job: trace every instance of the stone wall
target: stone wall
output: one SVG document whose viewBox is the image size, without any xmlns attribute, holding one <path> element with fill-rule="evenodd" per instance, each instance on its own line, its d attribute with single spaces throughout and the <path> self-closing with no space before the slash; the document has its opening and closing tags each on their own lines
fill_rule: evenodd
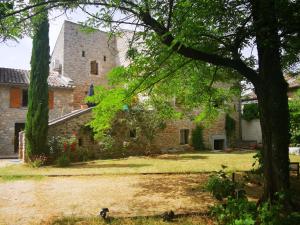
<svg viewBox="0 0 300 225">
<path fill-rule="evenodd" d="M 163 151 L 172 150 L 182 150 L 187 149 L 188 146 L 191 145 L 191 137 L 192 131 L 195 127 L 195 123 L 190 120 L 186 119 L 184 120 L 178 120 L 168 121 L 165 128 L 157 133 L 157 136 L 154 138 L 153 145 L 157 148 Z M 189 145 L 184 146 L 180 144 L 180 130 L 183 129 L 188 129 L 189 131 Z"/>
<path fill-rule="evenodd" d="M 15 123 L 25 123 L 27 111 L 27 107 L 17 108 L 10 108 L 10 86 L 6 85 L 0 85 L 0 112 L 1 116 L 0 125 L 0 155 L 4 156 L 7 155 L 14 155 L 15 133 Z M 54 108 L 49 111 L 49 115 L 50 119 L 56 118 L 64 114 L 72 111 L 72 89 L 64 89 L 57 88 L 53 89 L 54 93 Z"/>
<path fill-rule="evenodd" d="M 82 147 L 89 148 L 87 147 L 92 147 L 95 143 L 92 136 L 90 131 L 86 128 L 86 124 L 90 121 L 92 117 L 91 108 L 87 108 L 89 109 L 78 110 L 66 115 L 62 118 L 55 121 L 50 122 L 49 125 L 48 136 L 50 137 L 55 136 L 59 136 L 67 138 L 70 137 L 75 134 L 76 135 L 78 140 L 81 139 L 81 141 Z"/>
<path fill-rule="evenodd" d="M 88 33 L 82 31 L 80 25 L 69 21 L 65 21 L 57 40 L 51 59 L 51 70 L 53 70 L 53 64 L 56 59 L 61 63 L 62 69 L 62 75 L 73 80 L 75 85 L 73 107 L 78 110 L 84 104 L 84 99 L 91 84 L 97 85 L 108 86 L 107 73 L 113 68 L 120 65 L 128 65 L 129 63 L 126 57 L 128 46 L 128 41 L 132 36 L 132 32 L 125 32 L 122 36 L 114 37 L 110 37 L 108 33 L 96 29 L 95 32 Z M 98 75 L 91 74 L 91 67 L 90 63 L 95 60 L 98 64 Z"/>
</svg>

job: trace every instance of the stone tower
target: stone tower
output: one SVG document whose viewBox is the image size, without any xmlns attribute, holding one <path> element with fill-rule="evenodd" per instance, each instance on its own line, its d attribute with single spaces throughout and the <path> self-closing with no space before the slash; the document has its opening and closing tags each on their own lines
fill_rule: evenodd
<svg viewBox="0 0 300 225">
<path fill-rule="evenodd" d="M 127 43 L 126 39 L 130 36 L 130 32 L 125 32 L 122 37 L 111 37 L 108 33 L 98 30 L 91 32 L 84 32 L 79 24 L 67 21 L 65 21 L 62 27 L 51 56 L 50 70 L 59 72 L 58 73 L 61 77 L 75 86 L 73 94 L 73 105 L 74 109 L 77 109 L 84 105 L 84 98 L 86 97 L 90 84 L 108 86 L 107 74 L 111 69 L 117 66 L 129 64 L 126 58 Z"/>
</svg>

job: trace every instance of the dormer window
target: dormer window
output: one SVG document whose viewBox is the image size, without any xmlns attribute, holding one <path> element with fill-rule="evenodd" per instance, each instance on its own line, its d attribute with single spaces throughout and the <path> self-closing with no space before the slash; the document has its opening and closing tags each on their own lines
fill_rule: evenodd
<svg viewBox="0 0 300 225">
<path fill-rule="evenodd" d="M 98 75 L 98 63 L 94 60 L 95 61 L 91 61 L 90 66 L 90 70 L 91 68 L 90 73 L 93 75 Z"/>
</svg>

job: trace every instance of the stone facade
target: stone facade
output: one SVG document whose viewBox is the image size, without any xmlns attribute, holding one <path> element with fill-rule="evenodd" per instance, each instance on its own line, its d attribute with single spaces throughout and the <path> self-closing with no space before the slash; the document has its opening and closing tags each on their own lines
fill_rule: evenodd
<svg viewBox="0 0 300 225">
<path fill-rule="evenodd" d="M 0 155 L 2 156 L 15 154 L 15 148 L 14 150 L 15 143 L 17 139 L 15 139 L 15 128 L 16 124 L 24 124 L 26 120 L 27 107 L 13 108 L 10 107 L 10 88 L 13 86 L 5 85 L 0 85 L 0 110 L 1 114 L 0 127 Z M 49 110 L 49 118 L 52 119 L 59 117 L 64 114 L 72 111 L 72 104 L 70 96 L 72 96 L 72 89 L 54 88 L 49 89 L 54 91 L 54 108 Z M 24 86 L 22 88 L 26 89 L 29 87 Z"/>
<path fill-rule="evenodd" d="M 50 111 L 49 136 L 69 136 L 75 131 L 78 135 L 78 139 L 82 147 L 99 147 L 98 143 L 94 142 L 89 130 L 84 128 L 86 123 L 92 118 L 90 109 L 86 109 L 70 113 L 73 109 L 87 108 L 84 100 L 91 84 L 109 87 L 108 83 L 107 74 L 110 70 L 117 66 L 127 66 L 130 62 L 127 57 L 128 42 L 132 37 L 133 32 L 125 31 L 122 35 L 115 37 L 111 37 L 105 32 L 97 30 L 91 33 L 82 32 L 80 25 L 66 21 L 63 25 L 51 56 L 50 71 L 55 74 L 57 78 L 73 88 L 65 89 L 54 88 L 54 109 Z M 168 121 L 164 130 L 159 130 L 151 145 L 152 151 L 183 150 L 189 148 L 192 131 L 195 127 L 195 123 L 187 119 Z M 24 123 L 26 114 L 26 108 L 21 108 L 17 109 L 9 108 L 9 86 L 0 86 L 0 94 L 1 104 L 0 106 L 2 118 L 0 122 L 0 155 L 7 154 L 12 154 L 14 150 L 15 123 Z M 204 129 L 203 134 L 205 146 L 208 148 L 214 148 L 214 141 L 223 139 L 225 149 L 227 145 L 225 126 L 225 115 L 220 115 L 217 121 Z M 133 139 L 129 135 L 130 130 L 125 127 L 118 127 L 119 131 L 115 134 L 116 142 L 121 149 L 124 143 L 128 144 L 127 149 L 131 148 L 134 154 L 142 153 L 145 148 L 145 142 L 142 136 Z M 234 139 L 239 139 L 239 113 L 237 109 L 231 116 L 236 120 L 236 131 Z M 182 135 L 184 135 L 185 142 L 182 144 Z M 95 73 L 95 64 L 97 69 Z"/>
<path fill-rule="evenodd" d="M 91 84 L 97 85 L 108 86 L 107 73 L 113 68 L 120 65 L 129 65 L 126 56 L 127 42 L 125 41 L 128 36 L 124 35 L 120 37 L 111 37 L 105 32 L 98 30 L 88 33 L 82 31 L 80 25 L 67 21 L 66 20 L 61 30 L 51 57 L 51 64 L 50 69 L 53 70 L 60 68 L 61 77 L 62 76 L 69 78 L 75 83 L 73 106 L 76 110 L 84 103 L 84 99 Z M 98 74 L 91 74 L 91 62 L 93 61 L 97 62 Z M 56 66 L 58 62 L 60 66 Z"/>
</svg>

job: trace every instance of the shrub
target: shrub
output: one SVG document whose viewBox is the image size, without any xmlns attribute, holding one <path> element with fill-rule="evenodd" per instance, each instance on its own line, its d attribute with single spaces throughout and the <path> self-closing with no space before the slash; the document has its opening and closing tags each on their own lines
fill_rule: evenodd
<svg viewBox="0 0 300 225">
<path fill-rule="evenodd" d="M 286 215 L 285 209 L 283 205 L 283 201 L 285 197 L 285 193 L 276 193 L 278 200 L 272 203 L 272 204 L 268 201 L 260 205 L 257 210 L 258 212 L 258 216 L 257 221 L 259 221 L 259 224 L 264 225 L 293 225 L 300 224 L 300 214 L 295 212 L 288 215 Z"/>
<path fill-rule="evenodd" d="M 70 158 L 65 154 L 62 154 L 62 155 L 58 157 L 57 162 L 57 166 L 60 167 L 65 167 L 69 166 L 71 161 L 70 162 Z"/>
<path fill-rule="evenodd" d="M 207 183 L 205 187 L 206 190 L 212 193 L 212 194 L 217 200 L 221 200 L 230 196 L 235 196 L 236 192 L 238 188 L 242 187 L 242 184 L 240 184 L 231 180 L 226 174 L 223 170 L 221 170 L 215 174 L 210 176 Z M 241 198 L 245 197 L 245 194 L 243 190 L 238 191 L 238 197 Z"/>
<path fill-rule="evenodd" d="M 258 104 L 256 103 L 253 103 L 249 104 L 245 104 L 243 110 L 242 118 L 247 121 L 250 121 L 254 119 L 258 119 L 259 117 L 259 113 Z"/>
<path fill-rule="evenodd" d="M 197 150 L 203 150 L 205 149 L 204 145 L 203 136 L 203 127 L 199 125 L 197 125 L 195 129 L 192 132 L 192 146 Z"/>
<path fill-rule="evenodd" d="M 48 143 L 50 154 L 55 160 L 61 153 L 63 149 L 63 147 L 62 138 L 59 136 L 53 136 L 49 138 Z"/>
<path fill-rule="evenodd" d="M 294 100 L 289 101 L 290 122 L 290 129 L 291 143 L 295 144 L 300 143 L 300 102 L 299 97 L 300 93 L 299 91 L 296 95 Z"/>
<path fill-rule="evenodd" d="M 236 199 L 231 197 L 229 197 L 227 203 L 225 204 L 221 204 L 217 205 L 212 208 L 212 214 L 216 219 L 220 225 L 253 225 L 255 224 L 257 212 L 256 211 L 256 205 L 254 202 L 250 202 L 245 198 L 240 199 Z"/>
<path fill-rule="evenodd" d="M 83 162 L 88 161 L 89 159 L 88 154 L 88 150 L 85 148 L 79 147 L 77 150 L 78 161 Z"/>
<path fill-rule="evenodd" d="M 34 156 L 30 162 L 29 163 L 30 166 L 34 168 L 37 168 L 41 167 L 47 163 L 48 159 L 45 155 L 46 154 L 42 154 L 40 155 Z"/>
<path fill-rule="evenodd" d="M 255 160 L 253 164 L 252 165 L 253 169 L 252 167 L 252 172 L 259 174 L 262 174 L 263 172 L 263 161 L 262 150 L 258 150 L 256 154 L 253 157 Z"/>
</svg>

